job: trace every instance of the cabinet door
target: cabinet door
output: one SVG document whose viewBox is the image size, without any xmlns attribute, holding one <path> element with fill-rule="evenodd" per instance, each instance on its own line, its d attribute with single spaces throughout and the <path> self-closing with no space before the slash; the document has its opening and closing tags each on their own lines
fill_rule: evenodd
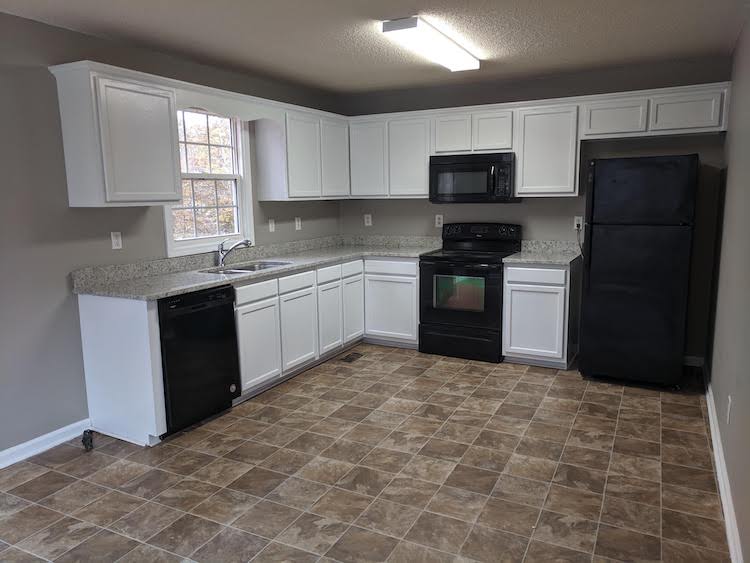
<svg viewBox="0 0 750 563">
<path fill-rule="evenodd" d="M 472 126 L 472 117 L 468 114 L 457 114 L 436 117 L 433 121 L 433 149 L 435 153 L 443 153 L 466 152 L 471 150 L 472 136 L 471 138 Z"/>
<path fill-rule="evenodd" d="M 601 102 L 589 102 L 582 105 L 583 118 L 582 135 L 596 135 L 641 132 L 645 131 L 647 124 L 648 98 L 627 98 L 616 100 L 609 100 Z"/>
<path fill-rule="evenodd" d="M 95 81 L 105 185 L 106 201 L 113 202 L 180 201 L 181 195 L 175 94 L 173 90 L 97 77 Z"/>
<path fill-rule="evenodd" d="M 387 175 L 387 140 L 386 121 L 351 123 L 350 129 L 351 196 L 387 196 L 388 192 Z"/>
<path fill-rule="evenodd" d="M 429 121 L 425 119 L 406 119 L 390 121 L 388 127 L 389 183 L 391 196 L 421 195 L 428 196 L 429 137 Z"/>
<path fill-rule="evenodd" d="M 566 291 L 565 287 L 524 284 L 506 284 L 504 290 L 503 354 L 508 355 L 518 355 L 560 359 L 564 358 L 565 320 L 565 301 Z"/>
<path fill-rule="evenodd" d="M 418 320 L 417 311 L 417 282 L 415 277 L 368 274 L 365 277 L 365 331 L 367 335 L 382 338 L 416 341 Z"/>
<path fill-rule="evenodd" d="M 321 180 L 320 121 L 318 117 L 299 113 L 288 112 L 287 117 L 287 161 L 289 197 L 319 197 L 321 193 Z"/>
<path fill-rule="evenodd" d="M 317 299 L 315 287 L 311 287 L 280 296 L 281 337 L 283 368 L 285 372 L 318 357 L 317 335 L 318 329 L 317 306 Z"/>
<path fill-rule="evenodd" d="M 281 375 L 281 345 L 279 303 L 278 296 L 268 299 L 238 307 L 236 311 L 236 319 L 239 345 L 242 388 L 245 391 L 257 385 Z"/>
<path fill-rule="evenodd" d="M 472 147 L 474 151 L 487 150 L 507 150 L 512 148 L 512 111 L 500 111 L 476 113 L 472 115 L 473 127 Z"/>
<path fill-rule="evenodd" d="M 715 91 L 697 92 L 686 94 L 674 94 L 651 97 L 650 130 L 674 130 L 696 128 L 717 127 L 721 124 L 722 92 Z"/>
<path fill-rule="evenodd" d="M 517 195 L 573 195 L 577 192 L 575 182 L 577 143 L 577 105 L 522 109 L 518 110 L 518 143 L 516 143 L 517 159 Z"/>
<path fill-rule="evenodd" d="M 349 195 L 350 186 L 349 165 L 349 136 L 348 125 L 346 121 L 338 121 L 323 119 L 321 123 L 321 155 L 322 177 L 322 196 L 327 197 L 345 197 Z"/>
<path fill-rule="evenodd" d="M 319 338 L 319 351 L 320 355 L 324 354 L 341 346 L 343 342 L 342 313 L 343 304 L 342 301 L 342 285 L 341 280 L 339 280 L 318 286 L 318 316 Z"/>
<path fill-rule="evenodd" d="M 364 294 L 364 280 L 362 274 L 343 279 L 343 334 L 344 342 L 347 343 L 363 336 L 364 332 L 364 313 L 365 309 Z"/>
</svg>

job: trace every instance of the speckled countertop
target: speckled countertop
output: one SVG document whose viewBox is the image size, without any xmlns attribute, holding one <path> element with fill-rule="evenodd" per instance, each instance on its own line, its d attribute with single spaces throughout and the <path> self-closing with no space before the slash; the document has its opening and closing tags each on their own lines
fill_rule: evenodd
<svg viewBox="0 0 750 563">
<path fill-rule="evenodd" d="M 355 246 L 337 246 L 274 256 L 263 256 L 262 261 L 284 261 L 290 264 L 260 271 L 228 275 L 193 270 L 119 280 L 91 277 L 77 281 L 74 287 L 74 293 L 144 300 L 153 300 L 174 295 L 230 284 L 237 286 L 296 273 L 312 269 L 367 257 L 386 257 L 417 258 L 421 254 L 435 249 L 435 246 L 402 247 Z M 230 267 L 241 267 L 242 263 L 232 263 Z"/>
<path fill-rule="evenodd" d="M 560 266 L 567 266 L 581 255 L 580 251 L 574 250 L 539 250 L 537 251 L 523 251 L 509 256 L 503 259 L 504 264 L 505 263 L 555 265 Z"/>
</svg>

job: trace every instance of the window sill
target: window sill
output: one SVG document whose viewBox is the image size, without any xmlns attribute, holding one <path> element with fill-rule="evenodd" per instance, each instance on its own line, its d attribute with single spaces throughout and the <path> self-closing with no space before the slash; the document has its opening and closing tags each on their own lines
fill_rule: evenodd
<svg viewBox="0 0 750 563">
<path fill-rule="evenodd" d="M 181 241 L 168 241 L 167 248 L 167 254 L 169 258 L 209 252 L 216 252 L 220 243 L 226 240 L 228 246 L 237 241 L 243 240 L 243 235 L 240 234 L 227 237 L 223 236 Z"/>
</svg>

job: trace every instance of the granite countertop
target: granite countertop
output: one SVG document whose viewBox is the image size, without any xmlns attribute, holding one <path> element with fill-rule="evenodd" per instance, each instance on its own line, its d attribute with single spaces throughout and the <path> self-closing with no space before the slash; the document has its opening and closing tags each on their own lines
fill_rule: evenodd
<svg viewBox="0 0 750 563">
<path fill-rule="evenodd" d="M 151 300 L 229 284 L 236 286 L 279 277 L 325 266 L 368 257 L 418 258 L 421 254 L 437 249 L 433 246 L 395 247 L 362 245 L 364 246 L 343 246 L 323 248 L 289 254 L 282 254 L 274 256 L 264 256 L 251 261 L 284 261 L 290 264 L 260 271 L 228 275 L 194 270 L 117 280 L 94 276 L 76 280 L 73 293 L 143 300 Z M 242 263 L 232 263 L 227 267 L 241 267 Z"/>
<path fill-rule="evenodd" d="M 504 258 L 502 263 L 519 264 L 540 264 L 562 266 L 566 266 L 582 255 L 579 250 L 572 250 L 559 249 L 555 250 L 532 250 L 519 252 Z"/>
</svg>

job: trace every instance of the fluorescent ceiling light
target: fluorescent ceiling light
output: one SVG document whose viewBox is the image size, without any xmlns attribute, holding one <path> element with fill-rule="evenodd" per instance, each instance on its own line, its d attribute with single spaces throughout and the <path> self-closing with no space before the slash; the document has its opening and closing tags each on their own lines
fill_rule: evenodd
<svg viewBox="0 0 750 563">
<path fill-rule="evenodd" d="M 458 71 L 478 69 L 480 65 L 480 61 L 458 44 L 422 19 L 416 16 L 408 18 L 386 21 L 382 23 L 382 32 L 388 37 L 413 52 L 447 68 L 452 71 Z"/>
</svg>

